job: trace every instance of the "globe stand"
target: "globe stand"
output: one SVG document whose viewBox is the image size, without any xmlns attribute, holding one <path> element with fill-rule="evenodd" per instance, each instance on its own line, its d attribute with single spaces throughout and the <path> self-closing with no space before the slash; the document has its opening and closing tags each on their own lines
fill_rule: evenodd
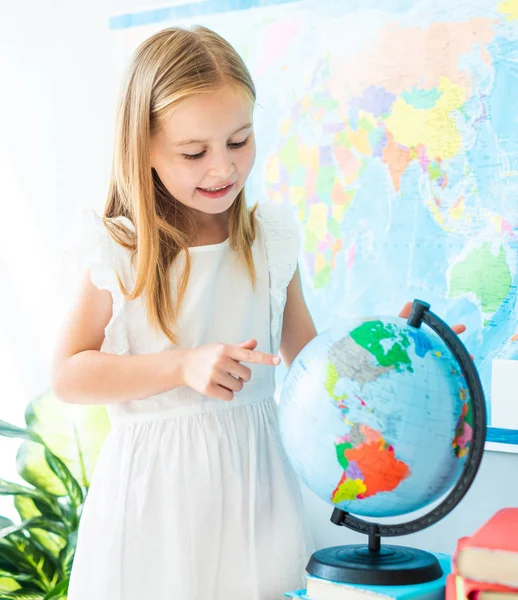
<svg viewBox="0 0 518 600">
<path fill-rule="evenodd" d="M 486 412 L 484 395 L 478 373 L 465 347 L 450 327 L 430 311 L 430 305 L 415 299 L 407 324 L 418 329 L 424 322 L 441 338 L 457 360 L 468 387 L 473 419 L 473 434 L 469 454 L 458 482 L 445 499 L 429 513 L 410 522 L 391 525 L 382 525 L 361 520 L 338 508 L 334 509 L 331 519 L 333 523 L 368 535 L 368 544 L 339 546 L 321 549 L 313 554 L 306 568 L 309 574 L 321 578 L 345 583 L 371 585 L 409 585 L 427 582 L 437 579 L 443 574 L 439 563 L 433 554 L 414 548 L 403 546 L 381 545 L 381 536 L 398 536 L 417 532 L 437 522 L 449 513 L 462 499 L 474 480 L 482 458 L 486 434 Z"/>
<path fill-rule="evenodd" d="M 383 585 L 409 585 L 431 581 L 441 577 L 443 573 L 437 558 L 433 554 L 417 549 L 403 546 L 385 545 L 381 547 L 378 523 L 368 523 L 369 529 L 369 539 L 368 544 L 341 546 L 322 549 L 313 554 L 306 569 L 311 575 L 330 580 L 354 584 Z M 335 508 L 331 520 L 336 525 L 348 526 L 346 520 L 349 514 Z"/>
</svg>

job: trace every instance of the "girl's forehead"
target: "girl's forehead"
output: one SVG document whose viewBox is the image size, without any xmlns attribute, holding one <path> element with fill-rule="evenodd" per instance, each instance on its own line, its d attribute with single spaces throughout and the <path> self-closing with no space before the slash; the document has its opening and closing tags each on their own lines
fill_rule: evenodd
<svg viewBox="0 0 518 600">
<path fill-rule="evenodd" d="M 246 127 L 251 127 L 253 114 L 253 103 L 244 91 L 236 87 L 225 86 L 212 91 L 197 94 L 186 98 L 174 106 L 164 123 L 163 129 L 172 144 L 176 145 L 185 143 L 191 140 L 202 140 L 207 141 L 230 135 Z"/>
</svg>

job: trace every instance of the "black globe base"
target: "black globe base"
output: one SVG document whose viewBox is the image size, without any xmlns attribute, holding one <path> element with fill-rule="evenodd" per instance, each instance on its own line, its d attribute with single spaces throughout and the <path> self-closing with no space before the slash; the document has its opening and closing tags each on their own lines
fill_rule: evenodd
<svg viewBox="0 0 518 600">
<path fill-rule="evenodd" d="M 321 578 L 344 583 L 370 585 L 411 585 L 428 582 L 440 578 L 443 574 L 440 564 L 434 555 L 425 551 L 405 546 L 383 545 L 379 550 L 373 551 L 366 545 L 346 545 L 321 549 L 313 554 L 306 568 L 308 574 Z"/>
</svg>

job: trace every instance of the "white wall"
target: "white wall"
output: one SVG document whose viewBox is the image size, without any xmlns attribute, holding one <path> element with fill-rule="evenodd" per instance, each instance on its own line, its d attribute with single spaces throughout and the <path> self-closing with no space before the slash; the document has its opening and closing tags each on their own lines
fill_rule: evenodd
<svg viewBox="0 0 518 600">
<path fill-rule="evenodd" d="M 54 337 L 64 309 L 63 295 L 59 285 L 61 251 L 67 232 L 67 226 L 79 209 L 93 204 L 101 207 L 104 201 L 111 149 L 114 84 L 110 76 L 110 42 L 106 1 L 50 0 L 0 0 L 0 309 L 0 419 L 23 424 L 23 411 L 28 400 L 46 390 L 49 384 L 48 363 Z M 0 439 L 0 478 L 14 478 L 14 452 L 17 444 Z M 5 513 L 6 500 L 0 497 L 0 514 Z"/>
<path fill-rule="evenodd" d="M 110 161 L 114 91 L 117 85 L 111 74 L 107 3 L 100 0 L 0 1 L 0 66 L 2 77 L 0 100 L 0 317 L 0 419 L 21 423 L 26 401 L 48 388 L 48 357 L 63 308 L 61 290 L 56 282 L 62 245 L 73 215 L 83 206 L 103 206 Z M 398 542 L 419 545 L 427 549 L 450 551 L 458 537 L 472 531 L 501 506 L 518 504 L 518 455 L 486 453 L 478 479 L 460 506 L 437 526 Z M 356 541 L 360 538 L 329 523 L 330 507 L 306 491 L 305 496 L 318 547 Z M 14 445 L 0 440 L 0 477 L 14 478 Z M 8 512 L 0 497 L 0 514 Z"/>
</svg>

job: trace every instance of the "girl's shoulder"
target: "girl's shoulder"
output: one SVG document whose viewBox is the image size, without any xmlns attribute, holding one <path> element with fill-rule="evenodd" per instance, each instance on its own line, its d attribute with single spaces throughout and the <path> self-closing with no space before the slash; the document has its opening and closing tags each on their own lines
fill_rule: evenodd
<svg viewBox="0 0 518 600">
<path fill-rule="evenodd" d="M 282 289 L 289 284 L 297 266 L 300 249 L 300 225 L 297 218 L 296 210 L 293 206 L 270 203 L 263 203 L 258 206 L 255 214 L 264 242 L 270 275 L 273 288 L 278 287 Z"/>
<path fill-rule="evenodd" d="M 74 219 L 67 233 L 64 250 L 65 276 L 73 286 L 74 278 L 89 268 L 93 283 L 100 288 L 107 289 L 112 287 L 118 273 L 124 277 L 131 265 L 132 251 L 117 241 L 110 231 L 107 221 L 92 209 L 83 209 Z M 123 217 L 118 217 L 114 222 L 130 231 L 134 231 L 131 221 Z"/>
<path fill-rule="evenodd" d="M 107 340 L 116 353 L 125 354 L 128 350 L 123 314 L 127 302 L 121 286 L 121 282 L 127 290 L 131 290 L 133 286 L 132 261 L 133 252 L 116 241 L 110 231 L 106 220 L 92 209 L 85 209 L 78 214 L 68 230 L 64 246 L 62 281 L 65 294 L 73 295 L 84 272 L 88 270 L 91 282 L 98 288 L 109 291 L 113 301 L 113 315 L 105 331 Z M 112 220 L 131 231 L 134 227 L 128 219 L 121 217 Z"/>
<path fill-rule="evenodd" d="M 265 203 L 259 204 L 255 213 L 257 220 L 265 238 L 266 245 L 276 245 L 278 250 L 295 250 L 298 254 L 298 248 L 300 241 L 300 225 L 297 218 L 296 210 L 293 206 L 285 204 Z"/>
<path fill-rule="evenodd" d="M 283 318 L 283 313 L 287 295 L 287 289 L 297 268 L 300 249 L 300 227 L 295 208 L 289 205 L 269 203 L 259 204 L 255 214 L 260 230 L 260 236 L 263 240 L 268 265 L 270 292 L 271 320 L 272 352 L 277 352 L 280 344 Z"/>
<path fill-rule="evenodd" d="M 86 209 L 81 213 L 79 226 L 75 235 L 79 248 L 79 252 L 83 255 L 85 259 L 96 257 L 103 260 L 111 266 L 115 266 L 125 259 L 131 252 L 129 248 L 121 241 L 124 239 L 124 232 L 128 231 L 130 235 L 134 232 L 134 226 L 130 220 L 122 216 L 114 219 L 106 219 L 98 214 L 94 209 Z"/>
</svg>

